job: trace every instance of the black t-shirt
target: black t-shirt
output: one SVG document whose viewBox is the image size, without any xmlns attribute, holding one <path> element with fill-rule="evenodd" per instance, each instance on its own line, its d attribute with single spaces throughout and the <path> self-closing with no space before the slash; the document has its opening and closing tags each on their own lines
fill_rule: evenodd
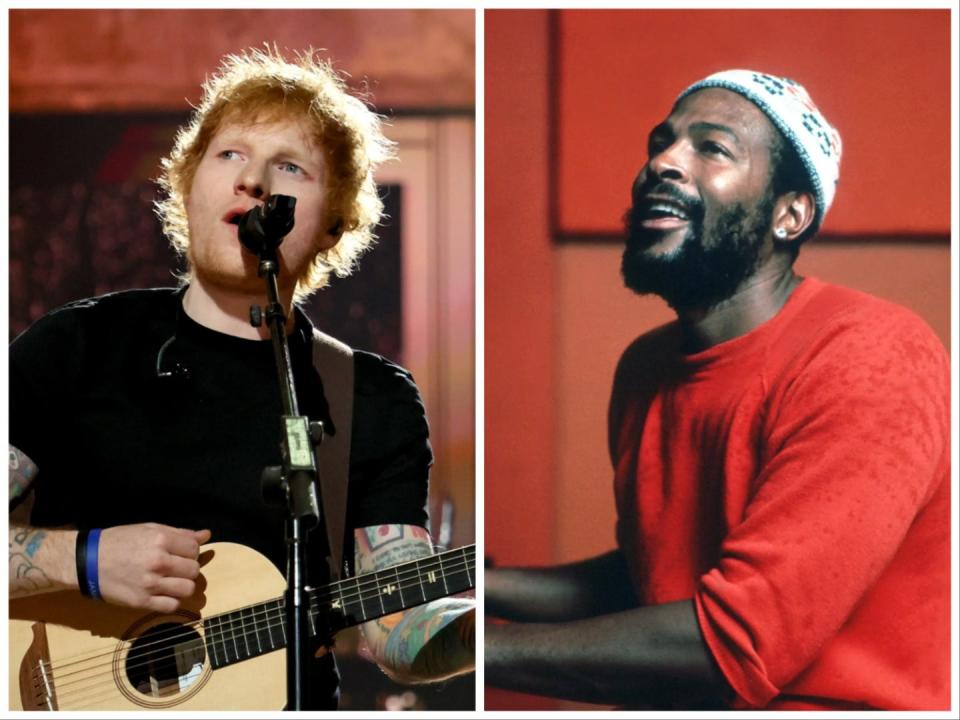
<svg viewBox="0 0 960 720">
<path fill-rule="evenodd" d="M 213 331 L 192 321 L 181 308 L 182 291 L 159 289 L 122 292 L 72 303 L 43 317 L 14 341 L 10 349 L 10 441 L 38 465 L 32 523 L 41 526 L 107 527 L 148 521 L 194 529 L 211 528 L 212 540 L 242 543 L 266 555 L 282 572 L 285 567 L 285 508 L 268 506 L 263 500 L 260 480 L 262 468 L 280 464 L 280 398 L 272 341 L 245 340 Z M 352 528 L 395 523 L 425 526 L 428 472 L 432 459 L 424 408 L 410 373 L 379 356 L 355 350 L 354 403 L 345 555 L 350 558 Z M 288 338 L 301 415 L 325 422 L 327 431 L 336 432 L 329 417 L 322 382 L 312 364 L 310 322 L 298 310 L 296 329 Z M 325 532 L 322 523 L 310 532 L 308 582 L 316 587 L 328 581 Z M 190 371 L 188 379 L 160 378 L 178 364 Z M 322 683 L 334 693 L 338 681 L 331 661 Z"/>
</svg>

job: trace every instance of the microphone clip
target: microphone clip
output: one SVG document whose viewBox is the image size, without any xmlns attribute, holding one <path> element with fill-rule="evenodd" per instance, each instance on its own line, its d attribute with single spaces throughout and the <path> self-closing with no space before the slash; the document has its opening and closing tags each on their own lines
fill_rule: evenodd
<svg viewBox="0 0 960 720">
<path fill-rule="evenodd" d="M 156 362 L 155 375 L 157 379 L 174 386 L 184 386 L 192 380 L 192 374 L 189 368 L 178 362 L 174 361 L 168 370 L 164 370 L 164 356 L 169 347 L 176 340 L 176 335 L 173 335 L 162 345 L 156 356 Z"/>
</svg>

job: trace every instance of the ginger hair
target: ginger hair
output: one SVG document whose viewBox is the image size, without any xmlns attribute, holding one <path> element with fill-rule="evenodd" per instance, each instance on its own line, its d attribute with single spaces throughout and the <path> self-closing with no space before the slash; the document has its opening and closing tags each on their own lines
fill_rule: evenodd
<svg viewBox="0 0 960 720">
<path fill-rule="evenodd" d="M 327 60 L 318 59 L 313 48 L 287 60 L 274 46 L 225 56 L 217 72 L 204 82 L 202 98 L 187 124 L 179 129 L 171 154 L 161 161 L 162 173 L 158 182 L 165 196 L 155 204 L 164 232 L 177 254 L 188 258 L 190 240 L 186 204 L 198 166 L 216 132 L 225 125 L 240 122 L 258 123 L 294 119 L 304 121 L 311 135 L 325 155 L 328 217 L 323 219 L 322 228 L 338 227 L 339 239 L 333 249 L 320 250 L 296 283 L 294 299 L 298 302 L 329 283 L 331 273 L 343 278 L 354 270 L 361 255 L 372 246 L 376 238 L 374 230 L 384 212 L 373 175 L 379 164 L 393 157 L 393 143 L 382 134 L 382 120 L 361 99 L 348 93 L 346 82 Z M 180 280 L 187 283 L 193 275 L 189 266 Z"/>
</svg>

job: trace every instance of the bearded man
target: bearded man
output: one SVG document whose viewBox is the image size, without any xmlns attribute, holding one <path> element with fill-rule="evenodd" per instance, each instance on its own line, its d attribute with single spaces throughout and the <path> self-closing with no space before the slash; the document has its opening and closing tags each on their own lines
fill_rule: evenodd
<svg viewBox="0 0 960 720">
<path fill-rule="evenodd" d="M 609 448 L 615 476 L 617 549 L 599 557 L 559 567 L 488 570 L 485 594 L 487 613 L 516 622 L 485 627 L 485 678 L 493 686 L 589 702 L 658 708 L 871 709 L 943 710 L 950 707 L 950 506 L 949 361 L 941 343 L 923 322 L 905 309 L 861 293 L 798 276 L 792 268 L 801 244 L 818 230 L 836 192 L 841 146 L 839 136 L 797 82 L 753 71 L 731 70 L 712 75 L 682 91 L 669 116 L 649 134 L 648 159 L 633 186 L 621 272 L 629 289 L 662 296 L 677 313 L 677 320 L 641 336 L 626 349 L 617 367 L 609 410 Z"/>
<path fill-rule="evenodd" d="M 128 291 L 76 302 L 47 314 L 15 340 L 10 349 L 10 597 L 72 590 L 115 606 L 102 617 L 126 617 L 127 607 L 170 622 L 195 611 L 204 593 L 226 588 L 203 587 L 201 547 L 211 539 L 250 546 L 283 571 L 286 564 L 284 526 L 287 510 L 263 503 L 260 479 L 263 468 L 280 465 L 280 391 L 268 324 L 253 325 L 251 306 L 266 307 L 266 284 L 258 274 L 258 260 L 238 240 L 238 221 L 276 194 L 296 197 L 295 224 L 279 248 L 277 284 L 301 415 L 324 424 L 319 473 L 335 472 L 322 454 L 325 447 L 341 447 L 343 504 L 322 507 L 322 523 L 313 531 L 305 584 L 322 588 L 342 566 L 333 546 L 343 544 L 353 572 L 366 573 L 432 555 L 426 510 L 431 451 L 423 402 L 410 374 L 384 357 L 350 349 L 316 330 L 295 303 L 327 284 L 331 274 L 348 275 L 371 240 L 382 211 L 373 172 L 392 152 L 377 116 L 350 92 L 330 64 L 307 52 L 290 61 L 273 49 L 229 56 L 205 87 L 202 101 L 162 165 L 165 196 L 158 204 L 165 233 L 190 265 L 180 287 Z M 88 691 L 86 683 L 110 677 L 110 670 L 52 662 L 55 671 L 66 667 L 69 677 L 38 677 L 11 695 L 20 708 L 169 708 L 191 698 L 210 678 L 211 670 L 281 647 L 278 610 L 247 614 L 206 628 L 206 659 L 172 647 L 176 668 L 156 660 L 127 663 L 127 677 L 116 677 L 116 695 Z M 473 668 L 474 601 L 446 597 L 362 626 L 372 653 L 384 670 L 401 681 L 426 682 L 468 672 Z M 285 684 L 267 686 L 261 663 L 250 678 L 196 709 L 277 709 Z M 322 647 L 308 669 L 303 709 L 336 709 L 339 679 L 333 655 Z M 342 587 L 330 612 L 374 617 L 397 605 L 379 599 L 376 583 Z M 253 578 L 239 565 L 233 590 L 247 598 Z M 395 579 L 411 601 L 410 579 Z M 421 580 L 412 594 L 430 600 Z M 337 523 L 346 532 L 325 534 Z M 33 596 L 21 607 L 43 602 Z"/>
</svg>

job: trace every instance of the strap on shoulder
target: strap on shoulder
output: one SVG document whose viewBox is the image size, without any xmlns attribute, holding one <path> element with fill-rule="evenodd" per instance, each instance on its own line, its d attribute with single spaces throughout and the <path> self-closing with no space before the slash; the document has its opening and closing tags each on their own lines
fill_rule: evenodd
<svg viewBox="0 0 960 720">
<path fill-rule="evenodd" d="M 328 559 L 332 581 L 338 580 L 345 574 L 341 571 L 344 566 L 343 551 L 344 547 L 352 428 L 354 385 L 354 360 L 352 348 L 340 341 L 314 328 L 313 333 L 313 365 L 321 377 L 325 394 L 336 432 L 332 435 L 325 432 L 322 442 L 316 448 L 319 486 L 330 553 Z"/>
</svg>

